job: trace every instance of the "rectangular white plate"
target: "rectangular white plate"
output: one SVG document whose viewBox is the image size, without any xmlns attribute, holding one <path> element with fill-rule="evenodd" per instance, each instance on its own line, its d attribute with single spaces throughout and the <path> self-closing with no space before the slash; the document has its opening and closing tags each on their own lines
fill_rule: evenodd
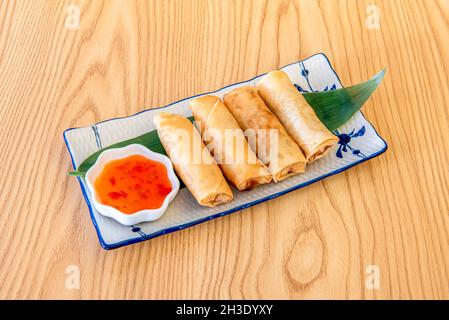
<svg viewBox="0 0 449 320">
<path fill-rule="evenodd" d="M 198 204 L 186 188 L 181 189 L 163 217 L 157 221 L 144 223 L 134 226 L 124 226 L 113 220 L 99 214 L 92 205 L 91 197 L 83 177 L 78 179 L 101 245 L 104 249 L 111 249 L 139 242 L 182 229 L 255 205 L 308 185 L 331 175 L 338 173 L 379 155 L 387 149 L 387 144 L 359 111 L 343 126 L 334 133 L 340 136 L 340 142 L 324 157 L 308 167 L 304 174 L 290 178 L 277 184 L 271 183 L 246 192 L 239 192 L 233 188 L 234 199 L 229 203 L 212 208 L 203 207 Z M 106 146 L 135 137 L 155 129 L 152 122 L 153 116 L 162 110 L 187 116 L 192 116 L 188 106 L 189 100 L 203 94 L 184 99 L 161 108 L 149 109 L 128 117 L 107 120 L 88 127 L 67 129 L 63 135 L 75 169 L 91 154 Z M 324 54 L 317 54 L 307 59 L 288 65 L 282 68 L 296 85 L 298 90 L 309 91 L 333 90 L 342 86 L 337 75 Z M 231 85 L 210 93 L 221 97 L 226 93 L 237 87 L 245 85 L 254 85 L 262 75 L 249 80 Z"/>
</svg>

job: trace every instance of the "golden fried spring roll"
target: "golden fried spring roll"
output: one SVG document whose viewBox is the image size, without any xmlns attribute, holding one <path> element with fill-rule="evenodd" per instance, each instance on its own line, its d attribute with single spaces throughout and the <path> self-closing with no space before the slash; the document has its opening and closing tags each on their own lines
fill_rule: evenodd
<svg viewBox="0 0 449 320">
<path fill-rule="evenodd" d="M 231 201 L 233 197 L 232 193 L 220 169 L 212 157 L 202 141 L 199 133 L 189 120 L 177 114 L 161 113 L 154 117 L 153 121 L 156 127 L 160 140 L 172 162 L 177 174 L 200 205 L 211 207 Z"/>
<path fill-rule="evenodd" d="M 270 109 L 278 118 L 303 151 L 309 163 L 313 162 L 323 156 L 328 149 L 338 142 L 338 138 L 329 131 L 319 119 L 312 108 L 306 101 L 302 95 L 294 86 L 285 72 L 279 70 L 270 72 L 263 77 L 256 85 L 260 94 Z"/>
<path fill-rule="evenodd" d="M 304 172 L 307 161 L 299 147 L 289 135 L 280 122 L 265 104 L 255 88 L 246 86 L 234 90 L 224 96 L 224 103 L 244 131 L 250 145 L 262 162 L 268 165 L 269 170 L 275 181 L 280 181 L 297 174 Z M 249 136 L 251 133 L 255 135 L 252 140 Z M 275 133 L 274 137 L 271 133 Z"/>
<path fill-rule="evenodd" d="M 204 141 L 222 170 L 226 178 L 240 191 L 251 189 L 261 184 L 268 183 L 273 179 L 267 167 L 258 160 L 256 155 L 248 144 L 243 132 L 234 118 L 218 96 L 203 96 L 190 101 L 190 106 L 196 123 L 202 135 Z"/>
</svg>

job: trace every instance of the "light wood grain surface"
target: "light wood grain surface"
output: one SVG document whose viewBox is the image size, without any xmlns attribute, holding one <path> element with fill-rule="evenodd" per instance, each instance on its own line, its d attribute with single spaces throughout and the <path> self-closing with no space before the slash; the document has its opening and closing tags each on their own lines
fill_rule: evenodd
<svg viewBox="0 0 449 320">
<path fill-rule="evenodd" d="M 449 1 L 407 0 L 332 1 L 328 0 L 280 1 L 165 1 L 104 1 L 2 0 L 0 7 L 0 298 L 253 298 L 276 298 L 449 299 L 449 41 Z M 105 251 L 100 247 L 77 181 L 66 174 L 72 168 L 61 134 L 67 127 L 84 126 L 112 117 L 123 116 L 246 79 L 309 56 L 318 52 L 326 53 L 346 86 L 365 80 L 383 67 L 388 67 L 388 73 L 383 83 L 364 107 L 363 112 L 390 145 L 385 154 L 348 171 L 258 206 L 178 232 L 112 251 Z M 80 29 L 66 28 L 67 6 L 73 4 L 80 8 Z M 365 285 L 370 265 L 378 266 L 380 275 L 380 289 L 373 289 Z M 71 264 L 80 270 L 80 289 L 67 288 L 66 283 Z M 380 29 L 367 28 L 366 20 L 372 13 L 372 3 L 380 10 Z"/>
</svg>

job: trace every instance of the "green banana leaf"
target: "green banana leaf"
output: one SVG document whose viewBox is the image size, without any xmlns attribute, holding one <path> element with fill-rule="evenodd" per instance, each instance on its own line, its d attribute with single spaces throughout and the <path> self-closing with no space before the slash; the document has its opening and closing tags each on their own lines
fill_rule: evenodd
<svg viewBox="0 0 449 320">
<path fill-rule="evenodd" d="M 363 105 L 375 90 L 381 82 L 385 74 L 385 69 L 381 71 L 368 81 L 352 86 L 344 88 L 328 91 L 304 93 L 303 95 L 307 102 L 311 105 L 318 117 L 326 126 L 331 132 L 337 129 L 349 120 Z"/>
</svg>

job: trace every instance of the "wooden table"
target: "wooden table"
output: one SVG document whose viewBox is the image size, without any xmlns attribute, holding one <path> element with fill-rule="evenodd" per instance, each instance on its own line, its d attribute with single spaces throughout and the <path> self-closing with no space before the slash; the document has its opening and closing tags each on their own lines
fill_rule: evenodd
<svg viewBox="0 0 449 320">
<path fill-rule="evenodd" d="M 366 1 L 227 1 L 103 1 L 3 0 L 0 7 L 0 298 L 291 298 L 434 299 L 449 298 L 449 76 L 449 1 L 370 0 Z M 105 251 L 100 247 L 77 181 L 66 176 L 72 165 L 61 134 L 68 127 L 82 126 L 113 117 L 123 116 L 246 79 L 309 56 L 318 52 L 326 53 L 346 86 L 366 79 L 385 66 L 389 69 L 383 84 L 362 109 L 390 146 L 385 154 L 346 172 L 241 212 L 152 240 L 112 251 Z M 76 23 L 79 8 L 79 29 Z M 79 290 L 76 279 L 79 270 Z"/>
</svg>

